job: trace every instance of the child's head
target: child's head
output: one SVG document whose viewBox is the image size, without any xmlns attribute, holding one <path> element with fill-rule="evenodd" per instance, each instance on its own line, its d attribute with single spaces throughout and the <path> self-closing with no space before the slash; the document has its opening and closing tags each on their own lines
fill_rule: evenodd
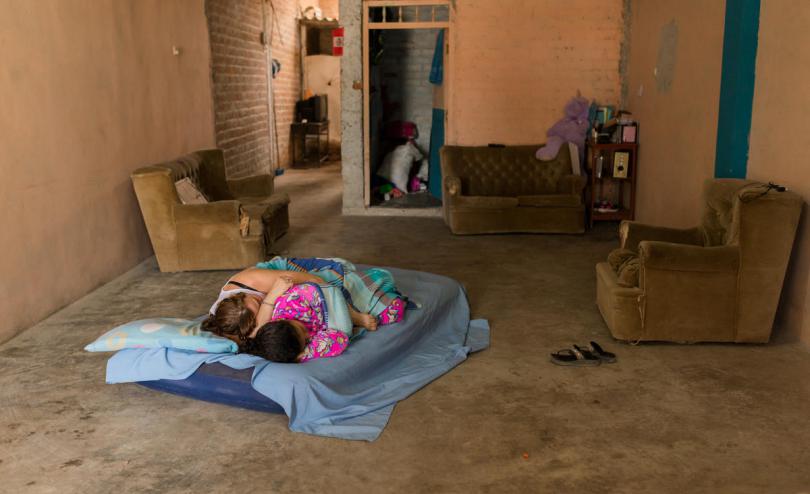
<svg viewBox="0 0 810 494">
<path fill-rule="evenodd" d="M 278 320 L 267 323 L 259 328 L 254 338 L 248 339 L 244 346 L 244 352 L 262 357 L 273 362 L 286 363 L 298 362 L 306 346 L 308 338 L 308 332 L 305 326 L 298 321 L 288 320 Z"/>
<path fill-rule="evenodd" d="M 211 332 L 219 336 L 229 337 L 240 342 L 244 342 L 255 325 L 256 311 L 254 300 L 251 300 L 245 293 L 240 293 L 224 299 L 219 303 L 214 313 L 204 320 L 202 324 L 201 329 Z"/>
</svg>

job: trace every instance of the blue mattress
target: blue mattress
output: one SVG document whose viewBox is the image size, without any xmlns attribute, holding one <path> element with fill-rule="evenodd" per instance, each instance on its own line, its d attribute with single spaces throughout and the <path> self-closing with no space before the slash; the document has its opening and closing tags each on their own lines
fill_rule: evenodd
<svg viewBox="0 0 810 494">
<path fill-rule="evenodd" d="M 163 379 L 152 381 L 142 381 L 137 383 L 147 388 L 190 398 L 268 413 L 285 413 L 283 407 L 274 401 L 255 390 L 251 383 L 254 368 L 242 369 L 234 369 L 220 363 L 203 364 L 188 378 L 180 380 Z"/>
</svg>

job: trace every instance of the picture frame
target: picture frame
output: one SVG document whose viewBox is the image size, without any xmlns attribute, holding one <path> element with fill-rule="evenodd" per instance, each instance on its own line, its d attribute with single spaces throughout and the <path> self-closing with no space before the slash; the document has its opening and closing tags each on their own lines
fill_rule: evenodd
<svg viewBox="0 0 810 494">
<path fill-rule="evenodd" d="M 630 124 L 622 126 L 621 133 L 621 143 L 635 143 L 637 140 L 637 124 Z"/>
</svg>

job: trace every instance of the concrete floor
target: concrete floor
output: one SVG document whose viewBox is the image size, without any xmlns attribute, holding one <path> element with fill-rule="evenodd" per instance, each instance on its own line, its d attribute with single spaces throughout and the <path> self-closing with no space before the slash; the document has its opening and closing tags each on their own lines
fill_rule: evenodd
<svg viewBox="0 0 810 494">
<path fill-rule="evenodd" d="M 191 317 L 204 313 L 229 272 L 161 274 L 152 259 L 0 346 L 0 492 L 112 492 L 370 492 L 656 492 L 810 492 L 810 352 L 798 345 L 629 345 L 613 342 L 594 305 L 594 267 L 617 243 L 610 227 L 582 236 L 503 236 L 453 237 L 438 218 L 340 217 L 340 175 L 336 165 L 324 169 L 287 172 L 278 184 L 292 195 L 292 228 L 280 247 L 282 252 L 302 256 L 341 256 L 360 262 L 429 271 L 454 277 L 467 285 L 474 316 L 490 319 L 493 345 L 398 405 L 387 428 L 375 443 L 354 442 L 290 433 L 285 418 L 166 395 L 134 385 L 104 385 L 105 354 L 86 354 L 81 348 L 110 327 L 133 319 L 155 316 Z M 594 338 L 619 355 L 619 363 L 595 368 L 561 368 L 548 363 L 547 352 Z"/>
</svg>

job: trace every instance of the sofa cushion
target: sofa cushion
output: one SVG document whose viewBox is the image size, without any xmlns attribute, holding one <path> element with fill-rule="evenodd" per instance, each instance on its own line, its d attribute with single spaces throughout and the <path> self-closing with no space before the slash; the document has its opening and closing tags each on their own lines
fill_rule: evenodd
<svg viewBox="0 0 810 494">
<path fill-rule="evenodd" d="M 518 205 L 528 207 L 579 207 L 582 203 L 580 197 L 572 194 L 547 194 L 545 195 L 530 195 L 518 196 Z"/>
<path fill-rule="evenodd" d="M 475 209 L 501 209 L 514 208 L 518 206 L 518 199 L 515 197 L 489 196 L 457 196 L 454 201 L 454 208 Z"/>
<path fill-rule="evenodd" d="M 620 248 L 612 251 L 608 256 L 608 263 L 613 271 L 617 273 L 618 281 L 618 285 L 626 287 L 637 287 L 639 283 L 639 274 L 640 262 L 637 254 L 627 249 Z"/>
<path fill-rule="evenodd" d="M 175 187 L 180 201 L 184 204 L 204 204 L 209 202 L 207 198 L 191 180 L 188 176 L 175 182 Z"/>
<path fill-rule="evenodd" d="M 608 263 L 614 272 L 618 273 L 621 266 L 623 264 L 628 260 L 632 258 L 637 256 L 637 254 L 631 250 L 622 248 L 618 248 L 610 252 L 607 259 Z"/>
<path fill-rule="evenodd" d="M 639 287 L 639 280 L 640 260 L 636 255 L 635 257 L 629 259 L 620 266 L 618 273 L 618 285 L 625 287 Z"/>
<path fill-rule="evenodd" d="M 239 201 L 251 217 L 259 217 L 271 215 L 288 205 L 290 201 L 289 196 L 285 193 L 277 193 L 271 196 L 257 197 L 240 197 Z"/>
</svg>

